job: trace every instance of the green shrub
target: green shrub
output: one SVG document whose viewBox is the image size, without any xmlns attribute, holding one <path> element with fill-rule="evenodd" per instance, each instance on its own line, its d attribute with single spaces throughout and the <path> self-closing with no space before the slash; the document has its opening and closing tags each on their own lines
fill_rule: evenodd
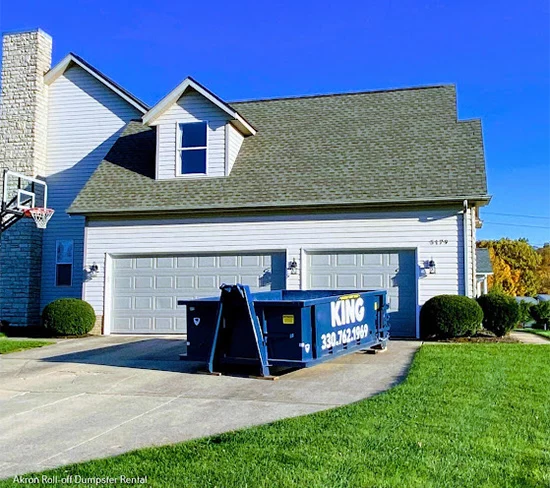
<svg viewBox="0 0 550 488">
<path fill-rule="evenodd" d="M 519 312 L 518 323 L 524 326 L 533 320 L 531 313 L 531 309 L 534 304 L 524 300 L 519 302 Z"/>
<path fill-rule="evenodd" d="M 491 292 L 490 294 L 480 296 L 477 300 L 483 311 L 484 316 L 483 323 L 483 327 L 487 330 L 493 332 L 496 336 L 500 337 L 505 335 L 517 325 L 520 317 L 520 311 L 519 306 L 514 298 L 503 294 Z"/>
<path fill-rule="evenodd" d="M 42 320 L 44 328 L 53 336 L 84 335 L 90 332 L 94 325 L 95 321 L 95 314 L 91 305 L 83 300 L 71 298 L 66 298 L 53 301 L 45 307 L 42 313 Z"/>
<path fill-rule="evenodd" d="M 536 327 L 543 329 L 550 324 L 550 301 L 540 301 L 540 302 L 532 306 L 530 311 L 532 317 L 536 323 Z"/>
<path fill-rule="evenodd" d="M 450 295 L 440 295 L 430 299 L 422 306 L 420 314 L 420 320 L 421 330 L 423 337 L 434 336 L 443 338 L 467 336 L 473 335 L 480 329 L 483 318 L 483 314 L 482 310 L 475 300 L 464 296 Z"/>
</svg>

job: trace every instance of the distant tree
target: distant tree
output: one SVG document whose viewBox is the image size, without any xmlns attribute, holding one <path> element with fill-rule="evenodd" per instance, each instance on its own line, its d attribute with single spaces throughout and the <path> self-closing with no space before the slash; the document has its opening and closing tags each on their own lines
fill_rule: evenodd
<svg viewBox="0 0 550 488">
<path fill-rule="evenodd" d="M 526 239 L 515 240 L 503 238 L 499 240 L 478 241 L 478 247 L 489 249 L 494 274 L 488 280 L 489 288 L 495 291 L 500 291 L 511 296 L 533 296 L 540 292 L 540 278 L 537 271 L 543 259 Z"/>
<path fill-rule="evenodd" d="M 546 243 L 543 247 L 538 249 L 537 252 L 541 258 L 541 263 L 537 269 L 537 273 L 540 283 L 539 292 L 545 294 L 550 294 L 550 243 Z"/>
</svg>

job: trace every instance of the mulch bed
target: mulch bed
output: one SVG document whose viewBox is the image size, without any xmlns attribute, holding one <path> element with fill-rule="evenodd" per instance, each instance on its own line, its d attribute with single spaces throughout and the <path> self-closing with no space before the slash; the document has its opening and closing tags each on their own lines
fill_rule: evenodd
<svg viewBox="0 0 550 488">
<path fill-rule="evenodd" d="M 424 339 L 428 342 L 451 343 L 519 343 L 520 341 L 514 338 L 509 335 L 502 337 L 497 337 L 491 334 L 485 333 L 481 333 L 471 337 L 460 337 L 456 338 L 440 339 L 434 338 Z"/>
</svg>

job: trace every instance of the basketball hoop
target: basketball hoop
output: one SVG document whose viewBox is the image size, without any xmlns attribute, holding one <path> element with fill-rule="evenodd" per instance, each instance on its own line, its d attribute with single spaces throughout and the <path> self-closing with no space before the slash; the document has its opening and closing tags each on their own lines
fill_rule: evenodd
<svg viewBox="0 0 550 488">
<path fill-rule="evenodd" d="M 33 218 L 33 219 L 36 224 L 37 228 L 42 229 L 46 229 L 48 222 L 54 213 L 53 209 L 39 207 L 30 208 L 25 210 L 24 216 Z"/>
</svg>

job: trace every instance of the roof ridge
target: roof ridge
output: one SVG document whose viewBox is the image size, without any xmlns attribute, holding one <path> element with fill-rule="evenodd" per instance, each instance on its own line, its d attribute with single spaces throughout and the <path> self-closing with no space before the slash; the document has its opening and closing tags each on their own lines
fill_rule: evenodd
<svg viewBox="0 0 550 488">
<path fill-rule="evenodd" d="M 323 94 L 301 95 L 266 98 L 254 99 L 233 100 L 225 103 L 232 104 L 258 102 L 263 102 L 287 100 L 316 98 L 333 97 L 359 95 L 381 93 L 401 91 L 436 89 L 450 87 L 456 87 L 456 84 L 452 83 L 446 83 L 448 84 L 427 85 L 423 85 L 411 87 L 393 88 L 386 89 L 368 90 L 345 92 L 339 92 Z"/>
</svg>

